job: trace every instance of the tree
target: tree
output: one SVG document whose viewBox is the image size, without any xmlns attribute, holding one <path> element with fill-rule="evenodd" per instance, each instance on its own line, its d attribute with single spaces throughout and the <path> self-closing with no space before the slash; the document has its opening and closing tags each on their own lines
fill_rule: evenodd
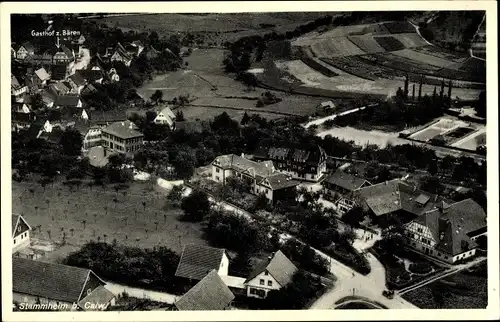
<svg viewBox="0 0 500 322">
<path fill-rule="evenodd" d="M 486 93 L 487 92 L 483 91 L 479 94 L 478 100 L 476 103 L 475 108 L 477 115 L 481 117 L 486 117 L 486 110 L 487 112 L 486 103 Z"/>
<path fill-rule="evenodd" d="M 190 195 L 182 199 L 181 208 L 184 212 L 186 219 L 190 221 L 197 222 L 201 221 L 209 214 L 211 207 L 210 202 L 206 193 L 200 190 L 194 190 Z"/>
<path fill-rule="evenodd" d="M 439 178 L 435 176 L 427 176 L 420 179 L 420 187 L 421 189 L 430 193 L 439 195 L 443 193 L 445 189 L 445 187 L 441 182 Z"/>
<path fill-rule="evenodd" d="M 64 131 L 60 141 L 60 144 L 64 153 L 69 156 L 77 156 L 81 154 L 83 143 L 83 138 L 81 134 L 75 128 L 69 128 Z"/>
<path fill-rule="evenodd" d="M 358 206 L 353 207 L 353 208 L 342 215 L 341 220 L 345 223 L 353 227 L 359 227 L 360 223 L 365 219 L 366 215 L 366 214 L 362 207 Z"/>
<path fill-rule="evenodd" d="M 158 103 L 158 102 L 162 100 L 163 96 L 163 92 L 159 90 L 156 90 L 151 96 L 151 100 L 155 102 L 157 105 Z"/>
<path fill-rule="evenodd" d="M 185 118 L 183 113 L 180 109 L 179 111 L 177 111 L 175 119 L 175 121 L 180 122 L 185 121 Z"/>
<path fill-rule="evenodd" d="M 246 125 L 250 120 L 250 118 L 246 111 L 245 112 L 240 123 L 242 125 Z"/>
<path fill-rule="evenodd" d="M 31 98 L 30 103 L 31 101 L 31 108 L 35 111 L 41 110 L 41 109 L 45 108 L 45 103 L 43 102 L 43 98 L 41 94 L 39 93 L 37 93 L 31 96 Z"/>
</svg>

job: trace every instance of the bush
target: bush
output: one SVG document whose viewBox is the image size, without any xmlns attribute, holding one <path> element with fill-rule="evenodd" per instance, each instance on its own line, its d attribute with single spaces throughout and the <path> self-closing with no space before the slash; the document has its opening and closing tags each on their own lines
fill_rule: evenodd
<svg viewBox="0 0 500 322">
<path fill-rule="evenodd" d="M 429 274 L 432 270 L 432 268 L 430 264 L 423 262 L 416 262 L 418 263 L 414 263 L 410 264 L 409 269 L 412 273 L 419 274 Z"/>
<path fill-rule="evenodd" d="M 408 272 L 404 272 L 400 275 L 399 276 L 399 280 L 405 282 L 407 282 L 411 280 L 411 276 Z"/>
<path fill-rule="evenodd" d="M 371 272 L 371 268 L 367 259 L 352 246 L 345 245 L 342 247 L 328 247 L 325 251 L 328 255 L 335 259 L 352 268 L 361 274 L 366 275 Z"/>
</svg>

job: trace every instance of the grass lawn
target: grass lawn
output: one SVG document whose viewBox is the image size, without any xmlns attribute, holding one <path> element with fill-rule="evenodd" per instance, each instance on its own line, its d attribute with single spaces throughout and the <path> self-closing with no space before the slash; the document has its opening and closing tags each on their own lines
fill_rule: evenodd
<svg viewBox="0 0 500 322">
<path fill-rule="evenodd" d="M 116 193 L 114 189 L 110 186 L 104 189 L 99 187 L 88 188 L 85 184 L 78 190 L 71 192 L 69 188 L 59 183 L 54 183 L 53 187 L 47 186 L 44 192 L 41 186 L 28 182 L 19 183 L 12 181 L 12 207 L 13 213 L 21 213 L 33 228 L 41 226 L 32 232 L 32 238 L 48 240 L 50 231 L 50 240 L 60 243 L 65 231 L 67 244 L 48 255 L 47 259 L 55 261 L 60 258 L 77 249 L 88 241 L 97 240 L 99 235 L 101 241 L 112 242 L 115 237 L 119 244 L 148 248 L 161 245 L 166 246 L 179 253 L 182 249 L 182 245 L 190 243 L 207 244 L 203 238 L 200 225 L 186 222 L 178 221 L 182 211 L 175 209 L 164 210 L 166 192 L 158 187 L 153 191 L 146 191 L 147 185 L 133 182 L 125 195 L 121 192 Z M 146 200 L 146 208 L 141 204 Z M 85 229 L 83 224 L 82 220 L 86 220 Z M 28 189 L 34 189 L 33 195 Z M 112 201 L 116 198 L 117 202 Z"/>
<path fill-rule="evenodd" d="M 473 273 L 463 271 L 405 294 L 402 297 L 422 309 L 438 309 L 442 308 L 447 309 L 485 309 L 488 303 L 487 288 L 486 266 Z"/>
</svg>

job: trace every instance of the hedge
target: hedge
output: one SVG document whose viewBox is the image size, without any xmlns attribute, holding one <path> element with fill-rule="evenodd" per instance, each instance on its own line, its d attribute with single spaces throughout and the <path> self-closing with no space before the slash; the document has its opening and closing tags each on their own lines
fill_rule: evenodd
<svg viewBox="0 0 500 322">
<path fill-rule="evenodd" d="M 416 262 L 418 263 L 413 263 L 409 265 L 409 269 L 412 273 L 421 274 L 427 274 L 431 272 L 432 271 L 432 267 L 427 263 L 423 262 Z"/>
<path fill-rule="evenodd" d="M 326 254 L 348 266 L 352 268 L 361 274 L 366 275 L 371 272 L 371 268 L 368 261 L 365 256 L 357 251 L 354 247 L 350 246 L 343 246 L 341 247 L 329 247 L 324 250 Z"/>
</svg>

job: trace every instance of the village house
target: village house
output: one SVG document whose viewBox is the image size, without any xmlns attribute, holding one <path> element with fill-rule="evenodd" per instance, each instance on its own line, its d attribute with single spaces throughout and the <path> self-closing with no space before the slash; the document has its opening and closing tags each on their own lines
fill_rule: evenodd
<svg viewBox="0 0 500 322">
<path fill-rule="evenodd" d="M 35 47 L 29 42 L 25 42 L 22 44 L 17 48 L 15 48 L 16 52 L 16 59 L 20 60 L 24 60 L 28 57 L 33 56 L 35 53 Z"/>
<path fill-rule="evenodd" d="M 166 107 L 165 107 L 159 111 L 157 115 L 153 121 L 156 124 L 166 124 L 171 128 L 169 129 L 174 129 L 175 123 L 175 119 L 176 119 L 175 115 L 172 111 L 167 105 Z"/>
<path fill-rule="evenodd" d="M 12 249 L 13 253 L 25 247 L 30 245 L 30 234 L 31 228 L 27 221 L 24 218 L 24 217 L 18 214 L 13 214 L 12 217 L 12 223 L 11 221 L 12 229 L 13 247 Z"/>
<path fill-rule="evenodd" d="M 221 276 L 228 276 L 229 261 L 229 257 L 227 253 L 224 249 L 194 244 L 189 244 L 184 246 L 176 272 L 174 276 L 185 278 L 191 280 L 202 280 L 210 271 L 215 270 L 216 273 Z"/>
<path fill-rule="evenodd" d="M 281 251 L 277 251 L 273 256 L 262 262 L 254 269 L 245 281 L 245 285 L 247 289 L 247 297 L 265 298 L 270 291 L 275 290 L 279 290 L 287 285 L 291 282 L 294 275 L 298 269 Z"/>
<path fill-rule="evenodd" d="M 83 107 L 83 103 L 78 95 L 58 95 L 54 104 L 56 108 L 65 108 L 63 107 L 70 108 L 81 108 Z"/>
<path fill-rule="evenodd" d="M 11 75 L 11 95 L 16 96 L 20 96 L 28 92 L 28 87 L 23 83 L 22 85 L 19 81 L 14 75 Z M 20 80 L 24 81 L 23 79 Z"/>
<path fill-rule="evenodd" d="M 306 181 L 318 182 L 326 172 L 326 164 L 327 156 L 324 150 L 318 146 L 308 148 L 304 149 L 284 147 L 262 147 L 258 149 L 254 155 L 254 159 L 259 160 L 271 160 L 280 171 L 290 174 L 295 179 Z"/>
<path fill-rule="evenodd" d="M 12 261 L 13 303 L 20 310 L 42 310 L 77 311 L 85 311 L 104 310 L 115 304 L 115 295 L 105 288 L 106 283 L 102 280 L 92 271 L 88 269 L 21 258 L 13 256 Z"/>
<path fill-rule="evenodd" d="M 63 64 L 56 64 L 58 65 L 53 65 L 51 71 L 52 74 L 51 75 L 52 80 L 57 81 L 61 81 L 66 79 L 67 75 L 67 66 Z"/>
<path fill-rule="evenodd" d="M 11 121 L 13 129 L 28 128 L 32 122 L 35 118 L 34 114 L 29 105 L 25 103 L 12 103 L 11 114 Z"/>
<path fill-rule="evenodd" d="M 70 93 L 71 92 L 71 88 L 67 86 L 66 85 L 64 82 L 58 82 L 51 84 L 48 89 L 53 93 L 57 95 L 66 95 Z"/>
<path fill-rule="evenodd" d="M 353 192 L 364 187 L 372 185 L 366 180 L 340 170 L 338 170 L 326 177 L 322 182 L 324 197 L 331 200 L 337 204 L 337 210 L 343 213 L 347 212 L 354 207 L 354 203 L 352 200 Z"/>
<path fill-rule="evenodd" d="M 111 68 L 108 72 L 108 76 L 109 80 L 111 83 L 118 82 L 120 81 L 120 78 L 115 68 Z"/>
<path fill-rule="evenodd" d="M 82 136 L 82 152 L 88 151 L 92 147 L 100 146 L 102 143 L 102 126 L 95 124 L 91 124 L 88 120 L 88 115 L 85 109 L 82 111 L 82 115 L 80 120 L 75 121 L 74 128 L 79 131 Z"/>
<path fill-rule="evenodd" d="M 383 228 L 400 223 L 406 223 L 435 208 L 440 201 L 450 202 L 444 198 L 418 189 L 399 179 L 395 179 L 362 188 L 353 192 L 353 199 L 355 203 L 363 208 L 368 214 L 373 223 L 378 225 Z"/>
<path fill-rule="evenodd" d="M 101 84 L 103 82 L 104 76 L 103 72 L 99 70 L 86 69 L 84 70 L 79 70 L 77 73 L 81 75 L 81 77 L 85 79 L 88 83 L 97 83 Z"/>
<path fill-rule="evenodd" d="M 227 178 L 232 177 L 240 179 L 249 184 L 250 188 L 250 192 L 256 195 L 264 194 L 270 203 L 274 203 L 279 200 L 295 198 L 296 194 L 296 188 L 300 182 L 293 180 L 291 176 L 284 173 L 280 173 L 275 169 L 272 161 L 257 162 L 252 160 L 247 159 L 243 156 L 239 156 L 232 154 L 219 156 L 212 162 L 212 180 L 226 185 Z"/>
<path fill-rule="evenodd" d="M 75 55 L 74 50 L 69 48 L 68 46 L 63 44 L 58 48 L 53 57 L 53 60 L 54 64 L 69 64 L 69 63 L 74 61 L 75 59 Z"/>
<path fill-rule="evenodd" d="M 178 300 L 174 304 L 176 310 L 183 311 L 198 311 L 217 310 L 219 311 L 231 309 L 231 303 L 235 297 L 234 295 L 222 280 L 216 270 L 212 270 L 207 274 L 193 287 Z"/>
<path fill-rule="evenodd" d="M 133 56 L 127 52 L 127 51 L 124 46 L 119 43 L 118 43 L 113 54 L 111 56 L 110 60 L 112 61 L 116 61 L 123 62 L 126 66 L 130 66 Z"/>
<path fill-rule="evenodd" d="M 445 201 L 438 202 L 433 209 L 426 212 L 409 223 L 405 225 L 406 244 L 413 249 L 426 255 L 451 264 L 464 259 L 469 258 L 475 255 L 478 248 L 477 238 L 487 234 L 487 217 L 485 212 L 480 205 L 471 199 L 467 199 L 459 202 L 449 203 Z"/>
<path fill-rule="evenodd" d="M 17 55 L 15 47 L 16 47 L 16 44 L 15 43 L 11 43 L 11 59 L 14 60 L 16 59 L 16 55 Z"/>
<path fill-rule="evenodd" d="M 139 150 L 142 146 L 143 142 L 143 134 L 137 130 L 137 126 L 132 122 L 127 120 L 128 121 L 116 122 L 111 124 L 102 129 L 102 140 L 103 146 L 107 148 L 110 152 L 127 153 L 132 153 Z"/>
<path fill-rule="evenodd" d="M 58 51 L 54 48 L 50 48 L 45 50 L 41 49 L 37 52 L 31 57 L 31 62 L 36 64 L 40 64 L 45 66 L 49 66 L 53 64 L 53 60 L 54 54 Z"/>
<path fill-rule="evenodd" d="M 54 105 L 57 99 L 58 95 L 49 90 L 45 89 L 40 92 L 42 96 L 42 100 L 46 107 L 50 108 L 54 107 Z"/>
<path fill-rule="evenodd" d="M 84 78 L 80 72 L 81 71 L 77 71 L 77 72 L 70 76 L 69 75 L 68 81 L 73 89 L 79 95 L 87 83 L 86 79 Z"/>
<path fill-rule="evenodd" d="M 38 79 L 38 82 L 41 86 L 45 86 L 50 79 L 50 76 L 44 68 L 41 68 L 35 71 L 35 73 Z"/>
</svg>

